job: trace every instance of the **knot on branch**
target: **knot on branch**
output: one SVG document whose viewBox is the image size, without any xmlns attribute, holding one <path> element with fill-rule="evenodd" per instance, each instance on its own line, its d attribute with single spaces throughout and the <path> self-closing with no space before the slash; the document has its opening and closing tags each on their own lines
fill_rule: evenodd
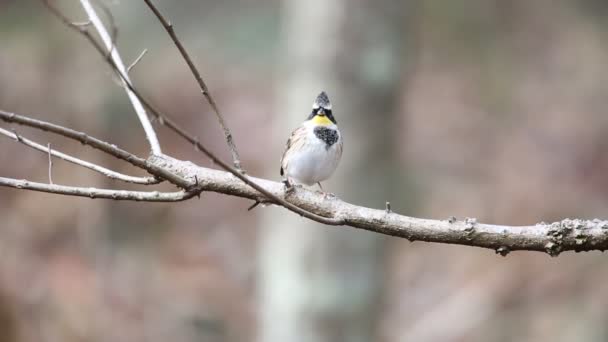
<svg viewBox="0 0 608 342">
<path fill-rule="evenodd" d="M 597 242 L 591 239 L 591 230 L 597 228 L 605 230 L 608 235 L 608 221 L 604 221 L 597 219 L 591 220 L 571 219 L 567 218 L 558 222 L 554 222 L 549 225 L 546 235 L 549 237 L 549 241 L 545 245 L 545 251 L 552 256 L 558 256 L 563 249 L 564 241 L 567 239 L 574 242 L 575 246 L 575 251 L 579 252 L 587 248 L 583 248 L 590 240 L 593 245 Z M 548 224 L 540 223 L 541 226 L 545 226 Z"/>
<path fill-rule="evenodd" d="M 495 250 L 496 254 L 498 254 L 504 257 L 506 257 L 511 251 L 509 247 L 505 246 L 500 246 Z"/>
<path fill-rule="evenodd" d="M 561 243 L 559 243 L 550 241 L 546 243 L 544 247 L 547 254 L 548 254 L 552 257 L 557 257 L 561 252 L 562 248 Z"/>
<path fill-rule="evenodd" d="M 466 238 L 469 242 L 473 239 L 475 231 L 475 227 L 477 223 L 477 219 L 475 218 L 465 218 L 465 226 L 464 230 L 466 234 Z"/>
</svg>

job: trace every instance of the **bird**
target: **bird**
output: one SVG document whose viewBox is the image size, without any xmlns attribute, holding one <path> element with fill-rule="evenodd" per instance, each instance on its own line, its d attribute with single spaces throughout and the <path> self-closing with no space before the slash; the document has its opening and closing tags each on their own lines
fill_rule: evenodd
<svg viewBox="0 0 608 342">
<path fill-rule="evenodd" d="M 284 182 L 288 189 L 293 189 L 293 185 L 303 184 L 309 186 L 317 184 L 323 192 L 321 182 L 330 178 L 337 167 L 341 158 L 343 149 L 343 140 L 332 111 L 332 105 L 326 92 L 322 91 L 316 98 L 312 106 L 312 110 L 305 121 L 293 131 L 287 142 L 286 147 L 281 159 L 280 175 L 284 177 Z"/>
</svg>

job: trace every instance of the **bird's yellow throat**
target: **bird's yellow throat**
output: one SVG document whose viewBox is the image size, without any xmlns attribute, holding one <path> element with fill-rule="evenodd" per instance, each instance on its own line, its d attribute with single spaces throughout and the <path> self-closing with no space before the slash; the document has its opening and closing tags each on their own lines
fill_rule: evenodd
<svg viewBox="0 0 608 342">
<path fill-rule="evenodd" d="M 312 118 L 312 122 L 317 125 L 321 125 L 326 126 L 332 125 L 333 123 L 327 116 L 323 115 L 316 115 Z"/>
</svg>

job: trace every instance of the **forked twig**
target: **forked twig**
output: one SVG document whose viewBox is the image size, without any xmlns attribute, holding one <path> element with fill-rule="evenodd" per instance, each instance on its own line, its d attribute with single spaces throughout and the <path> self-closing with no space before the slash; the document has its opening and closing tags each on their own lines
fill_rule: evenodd
<svg viewBox="0 0 608 342">
<path fill-rule="evenodd" d="M 152 153 L 157 154 L 162 153 L 158 138 L 150 121 L 143 105 L 137 96 L 133 93 L 128 85 L 131 82 L 127 74 L 125 66 L 111 36 L 106 29 L 89 0 L 80 0 L 81 5 L 87 14 L 89 19 L 99 34 L 106 48 L 109 58 L 111 58 L 116 69 L 120 71 L 123 77 L 121 77 L 122 85 L 125 90 L 130 101 L 139 119 L 151 148 Z"/>
</svg>

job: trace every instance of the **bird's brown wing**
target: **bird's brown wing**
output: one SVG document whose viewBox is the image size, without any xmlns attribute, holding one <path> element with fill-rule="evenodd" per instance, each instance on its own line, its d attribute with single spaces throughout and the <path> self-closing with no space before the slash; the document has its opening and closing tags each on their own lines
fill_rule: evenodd
<svg viewBox="0 0 608 342">
<path fill-rule="evenodd" d="M 287 166 L 291 157 L 291 155 L 299 150 L 304 146 L 306 135 L 307 135 L 306 128 L 301 126 L 292 132 L 290 137 L 287 142 L 285 150 L 282 156 L 281 161 L 280 175 L 284 177 L 284 170 Z"/>
</svg>

